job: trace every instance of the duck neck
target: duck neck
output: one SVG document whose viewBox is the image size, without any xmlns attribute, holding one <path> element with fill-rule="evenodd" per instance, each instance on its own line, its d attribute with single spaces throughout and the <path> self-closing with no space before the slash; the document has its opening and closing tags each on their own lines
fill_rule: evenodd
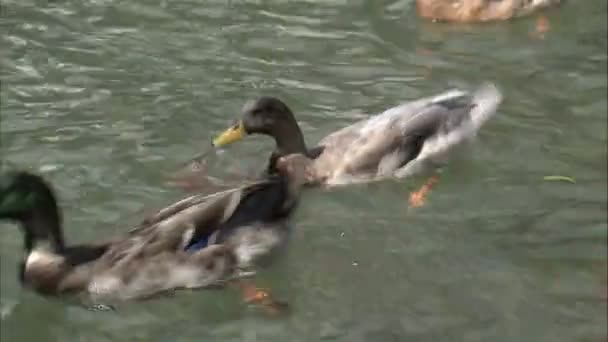
<svg viewBox="0 0 608 342">
<path fill-rule="evenodd" d="M 63 254 L 65 247 L 61 225 L 61 216 L 53 198 L 53 201 L 37 208 L 21 221 L 22 225 L 25 232 L 24 237 L 24 247 L 27 253 L 37 250 L 43 249 L 46 251 L 57 254 Z"/>
<path fill-rule="evenodd" d="M 285 191 L 285 197 L 282 204 L 282 209 L 287 213 L 291 212 L 297 205 L 299 201 L 301 190 L 301 184 L 296 183 L 287 176 L 281 175 L 282 180 Z"/>
<path fill-rule="evenodd" d="M 285 155 L 295 153 L 301 153 L 307 155 L 308 151 L 306 146 L 302 132 L 294 118 L 292 121 L 282 123 L 273 133 L 273 134 L 279 155 Z"/>
</svg>

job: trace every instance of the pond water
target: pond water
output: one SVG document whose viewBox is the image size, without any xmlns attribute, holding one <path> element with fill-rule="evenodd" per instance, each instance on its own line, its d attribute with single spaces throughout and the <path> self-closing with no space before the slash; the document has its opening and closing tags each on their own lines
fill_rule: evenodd
<svg viewBox="0 0 608 342">
<path fill-rule="evenodd" d="M 242 305 L 235 290 L 182 292 L 171 298 L 125 305 L 113 313 L 92 313 L 61 301 L 46 299 L 19 288 L 16 269 L 23 252 L 20 230 L 4 223 L 0 234 L 2 341 L 321 341 L 606 341 L 607 188 L 607 4 L 605 0 L 570 1 L 561 8 L 545 12 L 549 30 L 537 33 L 538 15 L 510 22 L 482 25 L 435 24 L 416 18 L 413 1 L 312 1 L 76 0 L 56 1 L 2 0 L 1 37 L 1 151 L 3 160 L 43 174 L 55 185 L 65 211 L 67 240 L 78 242 L 104 237 L 124 229 L 145 211 L 179 199 L 184 193 L 164 185 L 165 175 L 208 146 L 210 139 L 236 117 L 245 101 L 263 94 L 281 97 L 295 111 L 309 145 L 338 128 L 402 102 L 456 87 L 472 87 L 485 80 L 496 82 L 506 96 L 497 116 L 482 129 L 477 144 L 443 170 L 424 207 L 408 210 L 408 194 L 425 182 L 422 177 L 395 182 L 354 186 L 335 191 L 307 191 L 297 214 L 295 232 L 287 256 L 260 275 L 259 284 L 291 304 L 292 314 L 271 320 Z M 219 159 L 260 167 L 273 146 L 267 137 L 249 137 L 246 142 L 227 149 Z M 573 177 L 576 183 L 543 180 L 552 174 Z"/>
</svg>

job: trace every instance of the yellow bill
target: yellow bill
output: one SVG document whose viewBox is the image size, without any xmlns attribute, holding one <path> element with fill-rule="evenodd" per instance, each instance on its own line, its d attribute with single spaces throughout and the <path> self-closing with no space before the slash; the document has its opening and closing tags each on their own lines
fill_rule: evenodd
<svg viewBox="0 0 608 342">
<path fill-rule="evenodd" d="M 237 123 L 226 130 L 217 136 L 213 139 L 212 143 L 214 147 L 220 147 L 234 142 L 239 140 L 243 138 L 246 134 L 244 127 L 241 121 L 238 121 Z"/>
</svg>

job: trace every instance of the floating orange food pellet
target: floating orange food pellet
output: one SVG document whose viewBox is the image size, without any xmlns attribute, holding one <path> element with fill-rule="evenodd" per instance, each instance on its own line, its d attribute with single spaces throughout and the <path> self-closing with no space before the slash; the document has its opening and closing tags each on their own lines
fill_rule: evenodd
<svg viewBox="0 0 608 342">
<path fill-rule="evenodd" d="M 425 203 L 425 198 L 426 194 L 430 191 L 431 187 L 438 181 L 438 177 L 432 176 L 426 183 L 421 186 L 419 190 L 411 193 L 409 199 L 409 206 L 412 208 L 422 207 Z"/>
<path fill-rule="evenodd" d="M 534 36 L 538 38 L 544 38 L 545 33 L 547 33 L 550 29 L 550 23 L 548 19 L 543 15 L 541 15 L 537 17 L 535 28 L 533 35 Z"/>
</svg>

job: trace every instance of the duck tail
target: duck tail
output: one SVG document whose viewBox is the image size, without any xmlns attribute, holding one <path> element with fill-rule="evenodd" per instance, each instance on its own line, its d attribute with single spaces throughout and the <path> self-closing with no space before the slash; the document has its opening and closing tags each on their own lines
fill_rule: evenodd
<svg viewBox="0 0 608 342">
<path fill-rule="evenodd" d="M 474 106 L 470 113 L 472 122 L 477 130 L 489 119 L 496 113 L 498 107 L 502 101 L 503 97 L 502 94 L 496 86 L 492 83 L 484 83 L 472 93 L 472 103 Z"/>
<path fill-rule="evenodd" d="M 529 0 L 531 1 L 523 2 L 520 6 L 516 11 L 515 14 L 516 17 L 520 17 L 528 15 L 538 10 L 543 9 L 549 7 L 560 5 L 566 1 L 564 0 Z"/>
</svg>

